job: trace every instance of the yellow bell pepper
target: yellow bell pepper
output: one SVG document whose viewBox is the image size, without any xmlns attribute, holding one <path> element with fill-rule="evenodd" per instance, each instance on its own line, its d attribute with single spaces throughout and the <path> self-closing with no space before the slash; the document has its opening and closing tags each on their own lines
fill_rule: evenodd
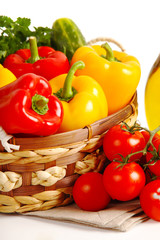
<svg viewBox="0 0 160 240">
<path fill-rule="evenodd" d="M 105 95 L 100 85 L 92 78 L 88 76 L 83 76 L 75 77 L 74 75 L 77 69 L 81 69 L 85 66 L 82 61 L 78 61 L 72 66 L 68 74 L 63 74 L 56 77 L 50 80 L 49 82 L 52 88 L 52 92 L 61 100 L 63 107 L 64 111 L 64 115 L 62 123 L 59 132 L 64 132 L 86 127 L 96 121 L 106 117 L 108 113 L 108 107 Z"/>
<path fill-rule="evenodd" d="M 14 74 L 6 68 L 4 68 L 0 63 L 0 88 L 16 80 L 16 78 Z"/>
<path fill-rule="evenodd" d="M 87 75 L 93 77 L 102 87 L 105 93 L 107 99 L 109 115 L 116 112 L 128 104 L 136 90 L 137 87 L 140 80 L 141 71 L 139 62 L 134 56 L 130 56 L 123 52 L 113 51 L 107 43 L 106 43 L 101 46 L 97 45 L 89 46 L 83 46 L 77 49 L 73 56 L 71 61 L 71 65 L 80 60 L 82 60 L 85 64 L 85 68 L 79 72 L 79 69 L 76 73 L 77 76 L 82 75 Z"/>
</svg>

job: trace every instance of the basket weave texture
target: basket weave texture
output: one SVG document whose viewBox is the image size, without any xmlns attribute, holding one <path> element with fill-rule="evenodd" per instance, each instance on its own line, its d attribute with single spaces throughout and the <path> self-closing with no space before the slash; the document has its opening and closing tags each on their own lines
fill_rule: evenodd
<svg viewBox="0 0 160 240">
<path fill-rule="evenodd" d="M 102 150 L 102 146 L 103 138 L 107 130 L 113 126 L 123 121 L 127 122 L 131 126 L 137 118 L 138 107 L 137 100 L 137 95 L 136 92 L 130 103 L 125 107 L 119 111 L 84 128 L 68 132 L 53 135 L 46 137 L 36 137 L 32 138 L 14 137 L 9 142 L 16 145 L 20 145 L 20 150 L 9 153 L 5 151 L 1 144 L 0 149 L 0 212 L 6 213 L 35 211 L 38 210 L 46 210 L 55 207 L 67 205 L 73 201 L 72 194 L 72 189 L 75 182 L 79 175 L 92 171 L 100 172 L 104 169 L 106 162 L 106 158 Z"/>
</svg>

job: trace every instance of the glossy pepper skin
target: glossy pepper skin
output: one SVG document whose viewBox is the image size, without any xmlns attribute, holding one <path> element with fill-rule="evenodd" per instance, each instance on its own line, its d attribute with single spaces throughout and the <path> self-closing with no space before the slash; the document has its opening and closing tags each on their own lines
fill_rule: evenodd
<svg viewBox="0 0 160 240">
<path fill-rule="evenodd" d="M 46 79 L 40 76 L 36 75 L 32 73 L 28 73 L 20 77 L 15 81 L 7 85 L 0 89 L 0 112 L 1 110 L 0 124 L 3 128 L 8 134 L 16 134 L 20 133 L 41 136 L 45 136 L 53 134 L 58 130 L 61 124 L 63 116 L 63 108 L 61 103 L 57 97 L 51 95 L 52 91 L 51 87 Z"/>
<path fill-rule="evenodd" d="M 82 61 L 78 61 L 73 65 L 68 74 L 63 74 L 49 81 L 51 85 L 53 93 L 60 98 L 63 106 L 64 112 L 64 117 L 62 123 L 58 132 L 64 132 L 73 130 L 83 128 L 88 125 L 89 125 L 98 120 L 106 117 L 108 113 L 108 107 L 105 95 L 100 85 L 92 78 L 88 76 L 81 76 L 75 77 L 74 74 L 77 69 L 81 69 L 85 66 Z"/>
<path fill-rule="evenodd" d="M 30 39 L 30 49 L 21 49 L 17 51 L 13 54 L 9 54 L 4 61 L 3 66 L 9 69 L 16 77 L 20 77 L 22 75 L 26 73 L 34 73 L 41 76 L 45 77 L 48 80 L 52 79 L 52 78 L 64 73 L 67 73 L 70 67 L 69 61 L 68 60 L 64 53 L 63 53 L 59 51 L 55 51 L 53 48 L 46 46 L 37 47 L 36 39 L 32 36 Z"/>
<path fill-rule="evenodd" d="M 76 76 L 83 75 L 87 75 L 93 77 L 102 87 L 105 93 L 107 99 L 109 115 L 114 113 L 121 109 L 129 103 L 132 97 L 135 92 L 137 87 L 140 80 L 141 72 L 140 65 L 138 61 L 134 56 L 130 56 L 123 52 L 113 51 L 107 43 L 106 43 L 101 46 L 97 45 L 80 47 L 74 54 L 71 63 L 71 65 L 80 60 L 82 60 L 85 64 L 85 68 L 76 72 Z"/>
<path fill-rule="evenodd" d="M 0 88 L 16 80 L 16 78 L 14 74 L 6 68 L 4 68 L 0 63 Z"/>
</svg>

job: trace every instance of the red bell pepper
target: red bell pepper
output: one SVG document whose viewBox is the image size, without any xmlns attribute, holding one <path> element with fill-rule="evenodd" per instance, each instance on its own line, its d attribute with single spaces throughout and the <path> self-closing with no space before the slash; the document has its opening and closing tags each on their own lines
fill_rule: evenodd
<svg viewBox="0 0 160 240">
<path fill-rule="evenodd" d="M 68 73 L 70 66 L 69 62 L 65 54 L 59 51 L 55 51 L 53 48 L 46 46 L 37 47 L 36 37 L 30 37 L 29 42 L 30 40 L 30 49 L 21 49 L 10 55 L 6 57 L 3 64 L 5 68 L 8 68 L 17 78 L 22 75 L 26 73 L 34 73 L 44 77 L 48 80 L 49 80 L 59 75 L 64 73 Z"/>
<path fill-rule="evenodd" d="M 20 77 L 15 81 L 1 88 L 0 89 L 0 109 L 1 115 L 0 120 L 0 124 L 3 128 L 8 134 L 14 134 L 21 133 L 34 135 L 41 136 L 45 136 L 53 134 L 58 130 L 61 124 L 63 116 L 63 108 L 61 103 L 59 99 L 52 94 L 52 90 L 50 85 L 48 81 L 44 78 L 40 76 L 36 75 L 32 73 L 28 73 Z"/>
</svg>

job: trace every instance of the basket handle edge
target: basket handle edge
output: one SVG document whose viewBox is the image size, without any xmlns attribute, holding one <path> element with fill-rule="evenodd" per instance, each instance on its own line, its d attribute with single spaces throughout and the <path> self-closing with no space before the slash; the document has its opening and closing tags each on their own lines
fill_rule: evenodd
<svg viewBox="0 0 160 240">
<path fill-rule="evenodd" d="M 121 50 L 123 52 L 125 52 L 125 50 L 123 46 L 121 45 L 123 44 L 121 44 L 117 41 L 115 39 L 104 37 L 97 37 L 99 38 L 95 38 L 87 42 L 87 45 L 91 45 L 95 43 L 103 41 L 101 42 L 109 42 L 113 43 L 118 46 Z"/>
</svg>

